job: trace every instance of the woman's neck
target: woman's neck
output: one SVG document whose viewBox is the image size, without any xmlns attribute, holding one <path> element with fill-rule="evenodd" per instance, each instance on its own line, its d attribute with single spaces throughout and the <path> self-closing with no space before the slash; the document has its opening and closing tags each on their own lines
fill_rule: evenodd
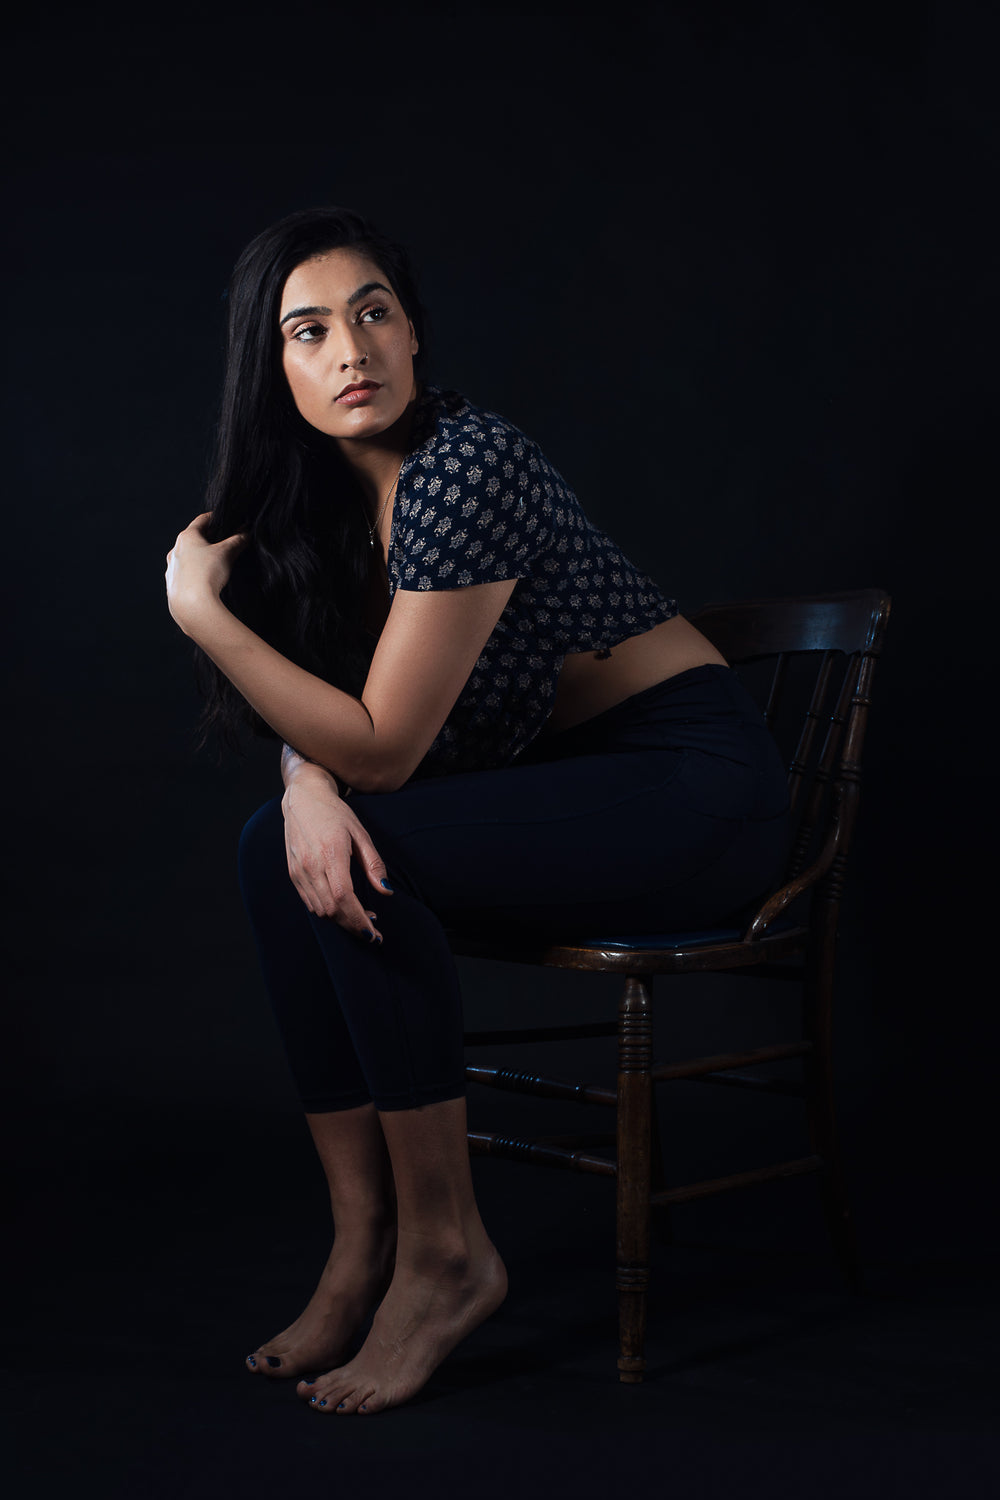
<svg viewBox="0 0 1000 1500">
<path fill-rule="evenodd" d="M 337 439 L 341 454 L 358 483 L 369 506 L 374 512 L 382 504 L 398 475 L 402 463 L 409 451 L 416 399 L 415 395 L 395 423 L 376 437 L 368 439 Z"/>
</svg>

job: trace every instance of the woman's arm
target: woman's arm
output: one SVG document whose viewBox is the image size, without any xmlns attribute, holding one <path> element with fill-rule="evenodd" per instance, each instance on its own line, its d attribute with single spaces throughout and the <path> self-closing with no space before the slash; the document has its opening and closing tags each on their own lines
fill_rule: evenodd
<svg viewBox="0 0 1000 1500">
<path fill-rule="evenodd" d="M 243 539 L 236 537 L 211 545 L 202 531 L 209 517 L 203 514 L 181 534 L 168 558 L 167 587 L 170 612 L 183 631 L 192 637 L 280 738 L 360 792 L 387 791 L 400 787 L 419 765 L 458 697 L 516 585 L 516 579 L 474 585 L 462 589 L 422 593 L 397 590 L 360 701 L 290 662 L 232 615 L 219 598 Z"/>
<path fill-rule="evenodd" d="M 340 798 L 335 778 L 322 767 L 308 762 L 286 745 L 282 749 L 281 768 L 285 790 L 282 800 L 287 860 L 290 878 L 308 910 L 315 915 L 326 917 L 369 941 L 382 942 L 374 912 L 364 908 L 353 888 L 350 867 L 352 856 L 361 861 L 372 888 L 390 894 L 385 866 L 369 836 L 348 803 Z"/>
</svg>

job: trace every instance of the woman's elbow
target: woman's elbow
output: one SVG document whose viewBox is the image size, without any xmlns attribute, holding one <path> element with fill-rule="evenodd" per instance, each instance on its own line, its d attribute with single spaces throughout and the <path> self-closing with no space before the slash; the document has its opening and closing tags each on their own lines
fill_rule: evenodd
<svg viewBox="0 0 1000 1500">
<path fill-rule="evenodd" d="M 380 773 L 366 773 L 357 777 L 350 783 L 354 791 L 367 794 L 379 794 L 396 791 L 408 780 L 408 776 L 393 775 L 387 771 Z"/>
<path fill-rule="evenodd" d="M 410 757 L 387 756 L 367 757 L 345 778 L 354 790 L 360 793 L 380 794 L 399 790 L 410 778 L 417 767 Z"/>
</svg>

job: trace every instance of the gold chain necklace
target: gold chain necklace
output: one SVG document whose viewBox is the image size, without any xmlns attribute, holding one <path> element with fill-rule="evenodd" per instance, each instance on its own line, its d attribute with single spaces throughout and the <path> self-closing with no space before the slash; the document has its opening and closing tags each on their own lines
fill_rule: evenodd
<svg viewBox="0 0 1000 1500">
<path fill-rule="evenodd" d="M 379 526 L 388 504 L 396 488 L 401 471 L 402 462 L 391 487 L 378 513 L 374 522 L 369 529 L 369 544 L 373 549 L 376 543 L 376 536 Z"/>
</svg>

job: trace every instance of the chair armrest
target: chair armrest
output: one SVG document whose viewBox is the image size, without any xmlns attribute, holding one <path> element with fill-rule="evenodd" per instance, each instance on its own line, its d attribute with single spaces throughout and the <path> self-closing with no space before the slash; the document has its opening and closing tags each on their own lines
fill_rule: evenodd
<svg viewBox="0 0 1000 1500">
<path fill-rule="evenodd" d="M 755 914 L 746 930 L 743 940 L 748 942 L 758 940 L 775 920 L 790 904 L 822 878 L 829 870 L 840 845 L 842 832 L 841 815 L 841 790 L 838 786 L 834 792 L 835 801 L 831 814 L 828 836 L 816 860 L 767 899 Z"/>
</svg>

